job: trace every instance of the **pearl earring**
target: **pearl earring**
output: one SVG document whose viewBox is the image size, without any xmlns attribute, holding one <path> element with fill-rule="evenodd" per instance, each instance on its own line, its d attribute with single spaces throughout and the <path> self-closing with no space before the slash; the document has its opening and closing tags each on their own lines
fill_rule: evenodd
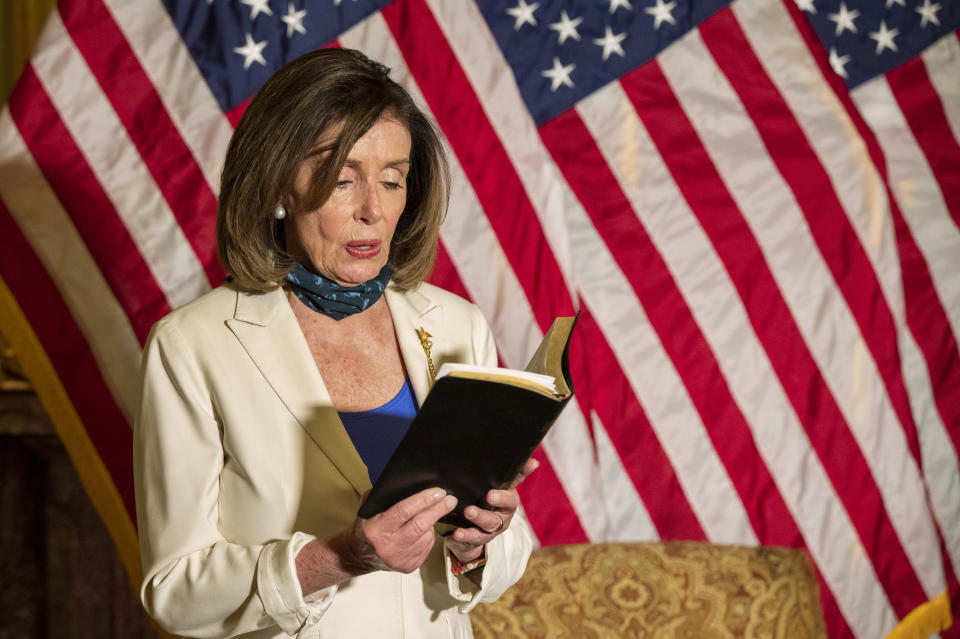
<svg viewBox="0 0 960 639">
<path fill-rule="evenodd" d="M 286 210 L 283 205 L 279 205 L 275 208 L 274 215 L 277 220 L 283 220 L 286 216 Z"/>
</svg>

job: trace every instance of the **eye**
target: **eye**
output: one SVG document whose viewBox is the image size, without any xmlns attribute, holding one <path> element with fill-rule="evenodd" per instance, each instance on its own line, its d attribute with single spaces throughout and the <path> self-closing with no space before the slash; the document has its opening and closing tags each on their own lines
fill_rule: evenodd
<svg viewBox="0 0 960 639">
<path fill-rule="evenodd" d="M 352 182 L 352 180 L 339 180 L 336 184 L 336 188 L 341 189 L 348 187 Z"/>
<path fill-rule="evenodd" d="M 401 190 L 403 185 L 399 182 L 387 181 L 382 182 L 384 187 L 388 190 L 393 191 Z"/>
</svg>

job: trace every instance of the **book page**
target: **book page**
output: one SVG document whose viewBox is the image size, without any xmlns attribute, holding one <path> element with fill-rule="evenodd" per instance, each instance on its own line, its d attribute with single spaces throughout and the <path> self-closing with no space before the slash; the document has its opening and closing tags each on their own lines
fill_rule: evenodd
<svg viewBox="0 0 960 639">
<path fill-rule="evenodd" d="M 447 375 L 472 378 L 498 382 L 529 389 L 550 396 L 556 395 L 556 381 L 552 376 L 528 371 L 457 363 L 444 363 L 437 375 L 438 380 Z"/>
</svg>

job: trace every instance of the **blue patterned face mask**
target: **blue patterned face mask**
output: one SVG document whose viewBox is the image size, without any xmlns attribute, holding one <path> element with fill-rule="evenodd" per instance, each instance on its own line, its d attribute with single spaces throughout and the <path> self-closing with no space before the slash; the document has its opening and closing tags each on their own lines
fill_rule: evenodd
<svg viewBox="0 0 960 639">
<path fill-rule="evenodd" d="M 392 274 L 389 264 L 385 265 L 376 277 L 354 287 L 344 287 L 322 276 L 310 271 L 296 261 L 293 270 L 286 277 L 294 294 L 308 307 L 338 321 L 348 316 L 361 312 L 374 304 L 381 296 Z"/>
</svg>

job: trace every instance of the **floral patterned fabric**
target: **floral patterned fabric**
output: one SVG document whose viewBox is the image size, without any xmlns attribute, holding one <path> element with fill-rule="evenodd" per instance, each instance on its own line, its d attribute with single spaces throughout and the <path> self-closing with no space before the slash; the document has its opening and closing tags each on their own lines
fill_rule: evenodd
<svg viewBox="0 0 960 639">
<path fill-rule="evenodd" d="M 692 542 L 590 544 L 548 547 L 535 550 L 523 578 L 494 603 L 478 606 L 471 614 L 476 639 L 566 638 L 693 639 L 781 639 L 827 638 L 819 602 L 818 587 L 807 556 L 802 550 L 774 547 L 753 548 Z"/>
</svg>

